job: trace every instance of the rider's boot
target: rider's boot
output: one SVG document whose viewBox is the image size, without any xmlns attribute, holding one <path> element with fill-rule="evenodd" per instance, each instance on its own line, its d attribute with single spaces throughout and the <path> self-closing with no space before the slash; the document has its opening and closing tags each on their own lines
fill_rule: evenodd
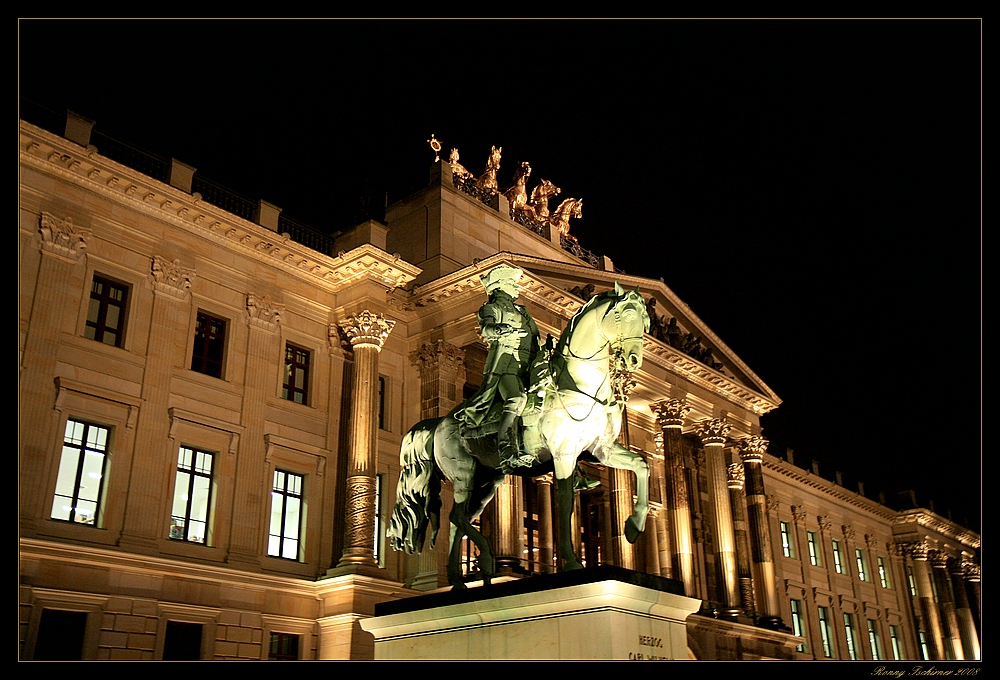
<svg viewBox="0 0 1000 680">
<path fill-rule="evenodd" d="M 532 456 L 521 451 L 517 425 L 518 413 L 512 410 L 505 408 L 498 432 L 498 445 L 501 467 L 505 472 L 520 467 L 528 467 L 535 461 Z"/>
</svg>

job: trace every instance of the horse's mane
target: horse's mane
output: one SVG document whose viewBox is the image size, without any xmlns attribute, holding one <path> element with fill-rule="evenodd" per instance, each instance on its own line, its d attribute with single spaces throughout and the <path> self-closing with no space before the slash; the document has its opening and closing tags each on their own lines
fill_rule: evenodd
<svg viewBox="0 0 1000 680">
<path fill-rule="evenodd" d="M 625 290 L 622 295 L 618 295 L 613 288 L 610 290 L 597 294 L 590 298 L 572 317 L 565 331 L 561 334 L 556 349 L 564 347 L 575 329 L 576 324 L 578 320 L 604 302 L 610 302 L 605 314 L 609 313 L 616 303 L 625 298 L 630 292 Z"/>
</svg>

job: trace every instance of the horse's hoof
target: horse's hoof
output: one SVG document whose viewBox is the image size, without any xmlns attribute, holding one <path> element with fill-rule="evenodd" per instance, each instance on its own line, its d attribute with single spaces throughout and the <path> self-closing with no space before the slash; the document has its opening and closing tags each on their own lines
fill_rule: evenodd
<svg viewBox="0 0 1000 680">
<path fill-rule="evenodd" d="M 624 527 L 627 541 L 631 544 L 635 543 L 642 532 L 634 523 L 631 517 L 626 520 Z"/>
</svg>

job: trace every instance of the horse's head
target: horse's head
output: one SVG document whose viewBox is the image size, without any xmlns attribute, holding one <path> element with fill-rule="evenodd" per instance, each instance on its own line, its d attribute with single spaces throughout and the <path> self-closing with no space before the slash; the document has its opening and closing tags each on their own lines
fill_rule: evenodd
<svg viewBox="0 0 1000 680">
<path fill-rule="evenodd" d="M 631 372 L 641 367 L 642 359 L 643 335 L 650 330 L 650 322 L 645 303 L 638 289 L 626 291 L 616 281 L 611 302 L 601 323 L 601 329 L 611 346 L 613 356 L 623 369 Z"/>
</svg>

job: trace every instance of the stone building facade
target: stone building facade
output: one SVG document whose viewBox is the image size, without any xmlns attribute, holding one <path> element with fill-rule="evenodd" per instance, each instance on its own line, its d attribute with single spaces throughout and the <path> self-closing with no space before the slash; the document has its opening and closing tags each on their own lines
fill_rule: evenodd
<svg viewBox="0 0 1000 680">
<path fill-rule="evenodd" d="M 473 192 L 446 161 L 432 165 L 428 187 L 387 208 L 386 223 L 367 222 L 325 246 L 284 230 L 279 208 L 261 201 L 244 217 L 195 190 L 196 170 L 174 159 L 160 178 L 101 153 L 91 140 L 92 123 L 71 114 L 60 134 L 20 122 L 19 321 L 19 451 L 20 651 L 23 658 L 154 659 L 371 659 L 374 641 L 358 624 L 379 602 L 413 596 L 445 585 L 446 547 L 414 557 L 386 550 L 385 521 L 394 501 L 402 437 L 421 418 L 444 415 L 479 385 L 486 352 L 475 317 L 484 297 L 478 276 L 503 261 L 523 269 L 522 297 L 543 334 L 558 335 L 592 290 L 639 286 L 664 324 L 644 341 L 644 363 L 630 392 L 623 442 L 650 464 L 652 513 L 644 534 L 634 546 L 620 532 L 632 503 L 634 479 L 596 465 L 587 469 L 602 485 L 577 496 L 577 548 L 588 564 L 609 563 L 676 579 L 704 606 L 687 624 L 693 658 L 979 659 L 979 536 L 924 509 L 899 513 L 768 454 L 758 419 L 781 401 L 663 282 L 616 273 L 609 258 L 593 255 L 546 223 L 517 221 L 505 195 Z M 552 571 L 555 565 L 552 480 L 508 478 L 484 515 L 503 574 L 520 578 Z M 474 550 L 466 566 L 475 579 Z"/>
</svg>

